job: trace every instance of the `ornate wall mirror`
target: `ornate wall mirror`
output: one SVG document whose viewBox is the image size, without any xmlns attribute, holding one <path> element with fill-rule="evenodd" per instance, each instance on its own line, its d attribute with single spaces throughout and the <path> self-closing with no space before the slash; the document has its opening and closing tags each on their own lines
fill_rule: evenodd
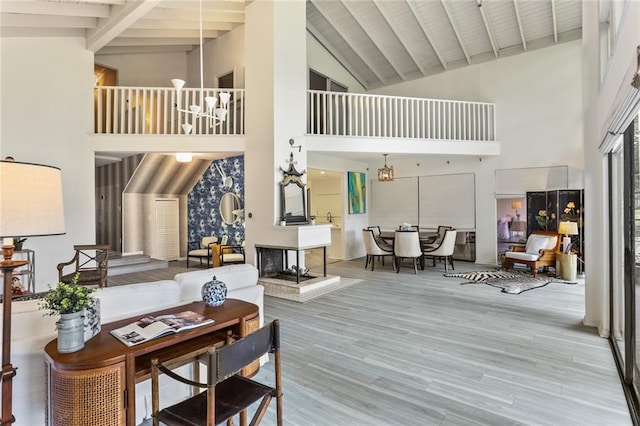
<svg viewBox="0 0 640 426">
<path fill-rule="evenodd" d="M 295 162 L 293 158 L 293 153 L 290 153 L 289 166 L 287 170 L 280 168 L 283 173 L 283 178 L 281 182 L 281 220 L 283 220 L 288 224 L 299 224 L 308 223 L 308 218 L 306 196 L 306 186 L 301 179 L 305 172 L 298 172 L 294 166 Z"/>
<path fill-rule="evenodd" d="M 223 222 L 230 225 L 235 223 L 240 220 L 242 216 L 241 211 L 242 213 L 241 201 L 238 195 L 231 192 L 226 192 L 222 197 L 220 201 L 220 214 Z"/>
</svg>

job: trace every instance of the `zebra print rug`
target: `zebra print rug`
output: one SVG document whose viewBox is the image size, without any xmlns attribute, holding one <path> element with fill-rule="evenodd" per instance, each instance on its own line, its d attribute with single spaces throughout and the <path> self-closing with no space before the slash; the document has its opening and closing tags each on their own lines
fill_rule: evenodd
<svg viewBox="0 0 640 426">
<path fill-rule="evenodd" d="M 460 284 L 486 284 L 495 287 L 501 288 L 503 293 L 515 294 L 519 294 L 525 291 L 545 286 L 554 280 L 554 277 L 540 274 L 534 278 L 530 272 L 526 271 L 512 271 L 495 270 L 491 271 L 482 271 L 462 273 L 448 273 L 444 275 L 447 277 L 463 278 L 469 280 Z"/>
</svg>

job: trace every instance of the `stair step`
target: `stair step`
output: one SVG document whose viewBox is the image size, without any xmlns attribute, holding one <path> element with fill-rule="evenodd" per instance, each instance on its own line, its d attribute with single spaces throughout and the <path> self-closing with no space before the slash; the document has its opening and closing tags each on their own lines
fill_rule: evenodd
<svg viewBox="0 0 640 426">
<path fill-rule="evenodd" d="M 110 254 L 108 262 L 109 267 L 116 266 L 129 265 L 149 262 L 152 258 L 150 256 L 141 254 L 123 256 L 118 254 L 119 255 L 112 255 Z"/>
<path fill-rule="evenodd" d="M 129 273 L 168 268 L 168 261 L 153 259 L 146 255 L 146 261 L 137 261 L 124 263 L 113 265 L 110 258 L 108 266 L 108 276 L 112 276 Z"/>
</svg>

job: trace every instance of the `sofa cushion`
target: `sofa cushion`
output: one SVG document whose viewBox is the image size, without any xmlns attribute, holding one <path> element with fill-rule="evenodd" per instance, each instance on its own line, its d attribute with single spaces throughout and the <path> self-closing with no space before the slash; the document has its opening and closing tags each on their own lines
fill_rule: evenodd
<svg viewBox="0 0 640 426">
<path fill-rule="evenodd" d="M 176 282 L 172 280 L 163 280 L 159 281 L 112 287 L 98 288 L 94 294 L 100 301 L 100 311 L 101 321 L 103 324 L 126 318 L 132 317 L 137 315 L 160 310 L 180 304 L 182 299 L 180 288 Z"/>
<path fill-rule="evenodd" d="M 525 252 L 505 252 L 505 257 L 512 259 L 524 261 L 535 261 L 539 259 L 540 255 L 536 253 L 536 254 L 527 253 Z"/>
<path fill-rule="evenodd" d="M 526 253 L 539 255 L 539 251 L 546 248 L 549 242 L 549 238 L 546 236 L 540 236 L 532 234 L 528 237 L 527 242 L 525 248 Z"/>
<path fill-rule="evenodd" d="M 257 285 L 258 276 L 258 272 L 256 268 L 249 264 L 240 264 L 236 265 L 229 265 L 190 272 L 182 273 L 175 275 L 174 279 L 182 289 L 182 302 L 202 301 L 201 292 L 202 285 L 207 282 L 211 281 L 214 276 L 220 281 L 224 282 L 227 287 L 228 293 L 244 287 Z"/>
<path fill-rule="evenodd" d="M 547 244 L 545 248 L 547 250 L 552 250 L 556 247 L 558 239 L 558 236 L 549 236 L 548 239 Z"/>
<path fill-rule="evenodd" d="M 38 299 L 33 299 L 24 301 L 14 301 L 11 305 L 12 312 L 11 319 L 12 319 L 11 326 L 12 330 L 11 339 L 13 341 L 24 339 L 28 339 L 37 336 L 50 335 L 56 331 L 56 322 L 60 316 L 44 316 L 47 311 L 39 309 L 38 303 Z M 0 324 L 2 324 L 2 320 L 0 317 Z"/>
</svg>

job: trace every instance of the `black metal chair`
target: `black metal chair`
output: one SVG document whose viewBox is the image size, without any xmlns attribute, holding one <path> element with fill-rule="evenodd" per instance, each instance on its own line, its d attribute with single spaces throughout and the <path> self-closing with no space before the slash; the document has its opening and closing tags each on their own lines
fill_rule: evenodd
<svg viewBox="0 0 640 426">
<path fill-rule="evenodd" d="M 211 347 L 206 355 L 207 375 L 207 383 L 200 383 L 180 376 L 154 358 L 151 362 L 152 406 L 153 424 L 157 426 L 160 422 L 169 425 L 210 426 L 217 425 L 243 412 L 256 402 L 260 402 L 250 423 L 252 425 L 258 425 L 264 416 L 272 399 L 276 399 L 277 426 L 283 426 L 279 321 L 275 320 L 253 333 L 220 348 Z M 160 372 L 180 382 L 207 390 L 172 406 L 159 410 L 159 376 Z M 266 353 L 274 354 L 275 387 L 269 386 L 241 375 L 242 369 L 257 360 Z"/>
<path fill-rule="evenodd" d="M 202 265 L 202 260 L 206 259 L 207 268 L 209 268 L 212 261 L 212 245 L 217 244 L 218 238 L 214 236 L 207 236 L 209 237 L 204 237 L 199 241 L 193 242 L 189 242 L 190 247 L 187 256 L 187 268 L 189 268 L 189 258 L 195 258 L 199 260 L 201 267 Z"/>
</svg>

